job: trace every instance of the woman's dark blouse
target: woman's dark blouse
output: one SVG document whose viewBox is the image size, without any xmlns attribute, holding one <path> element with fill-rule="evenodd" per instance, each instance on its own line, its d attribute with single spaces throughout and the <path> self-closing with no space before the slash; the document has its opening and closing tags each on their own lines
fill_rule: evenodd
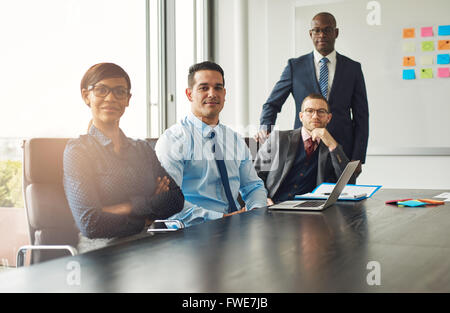
<svg viewBox="0 0 450 313">
<path fill-rule="evenodd" d="M 145 141 L 128 138 L 120 130 L 122 146 L 119 154 L 114 153 L 112 140 L 107 137 L 99 130 L 95 126 L 91 126 L 88 134 L 75 139 L 69 140 L 64 152 L 64 187 L 67 199 L 78 227 L 83 235 L 89 238 L 108 238 L 129 236 L 141 232 L 145 225 L 145 219 L 163 219 L 169 217 L 183 209 L 184 199 L 183 194 L 178 186 L 162 167 L 149 143 Z M 129 202 L 132 206 L 132 212 L 128 215 L 120 215 L 103 212 L 103 207 L 119 204 Z M 157 185 L 157 178 L 164 176 L 170 179 L 169 191 L 154 195 Z"/>
</svg>

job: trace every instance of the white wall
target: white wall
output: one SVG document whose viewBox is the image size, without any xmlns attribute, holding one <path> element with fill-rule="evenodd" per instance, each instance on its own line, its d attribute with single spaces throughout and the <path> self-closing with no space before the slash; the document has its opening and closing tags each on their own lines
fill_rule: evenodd
<svg viewBox="0 0 450 313">
<path fill-rule="evenodd" d="M 216 15 L 215 20 L 215 60 L 224 68 L 225 74 L 227 94 L 225 107 L 221 115 L 221 121 L 239 131 L 244 135 L 253 135 L 259 124 L 259 118 L 263 104 L 266 100 L 286 65 L 289 58 L 296 57 L 295 50 L 295 6 L 299 4 L 305 4 L 308 0 L 239 0 L 248 2 L 248 47 L 241 47 L 248 50 L 248 99 L 248 103 L 237 103 L 232 93 L 242 87 L 233 84 L 236 60 L 234 36 L 235 2 L 228 0 L 215 0 Z M 387 188 L 415 188 L 450 189 L 450 156 L 382 156 L 368 155 L 360 177 L 357 183 L 364 184 L 380 184 Z M 289 97 L 277 119 L 277 126 L 281 129 L 291 129 L 293 125 L 295 110 L 293 99 Z M 249 105 L 249 118 L 248 125 L 236 125 L 237 115 L 241 105 Z M 370 116 L 370 124 L 383 123 Z M 323 3 L 328 2 L 317 0 L 309 3 Z M 371 102 L 369 93 L 369 112 Z M 438 134 L 445 137 L 450 134 Z"/>
</svg>

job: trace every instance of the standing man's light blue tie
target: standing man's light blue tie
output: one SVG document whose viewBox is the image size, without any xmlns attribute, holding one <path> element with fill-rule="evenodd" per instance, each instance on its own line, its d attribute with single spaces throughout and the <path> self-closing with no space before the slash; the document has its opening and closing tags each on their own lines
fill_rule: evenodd
<svg viewBox="0 0 450 313">
<path fill-rule="evenodd" d="M 229 213 L 233 212 L 238 211 L 238 209 L 233 198 L 230 187 L 229 182 L 228 174 L 226 168 L 224 160 L 224 156 L 217 141 L 216 135 L 214 131 L 211 131 L 210 138 L 213 140 L 212 151 L 215 155 L 216 161 L 221 178 L 222 182 L 225 192 L 230 208 Z"/>
<path fill-rule="evenodd" d="M 328 76 L 329 72 L 327 64 L 330 61 L 325 57 L 320 60 L 320 73 L 319 84 L 322 95 L 327 99 L 328 93 Z"/>
</svg>

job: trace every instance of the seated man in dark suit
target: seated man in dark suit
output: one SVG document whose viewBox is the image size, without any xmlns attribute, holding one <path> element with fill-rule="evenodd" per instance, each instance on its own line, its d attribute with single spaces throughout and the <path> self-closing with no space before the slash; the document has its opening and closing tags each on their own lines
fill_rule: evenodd
<svg viewBox="0 0 450 313">
<path fill-rule="evenodd" d="M 270 134 L 269 138 L 259 150 L 254 165 L 259 177 L 263 180 L 268 191 L 268 204 L 293 199 L 296 194 L 302 194 L 310 192 L 318 185 L 324 182 L 335 183 L 345 168 L 349 160 L 342 147 L 330 134 L 326 128 L 332 117 L 327 100 L 321 94 L 311 94 L 303 100 L 299 117 L 303 125 L 301 128 L 287 131 L 276 131 Z M 353 176 L 350 182 L 354 183 L 356 179 Z"/>
</svg>

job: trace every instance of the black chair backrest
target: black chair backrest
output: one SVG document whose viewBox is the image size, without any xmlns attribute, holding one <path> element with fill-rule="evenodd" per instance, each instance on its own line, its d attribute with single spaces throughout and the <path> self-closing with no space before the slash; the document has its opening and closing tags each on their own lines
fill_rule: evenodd
<svg viewBox="0 0 450 313">
<path fill-rule="evenodd" d="M 158 138 L 146 138 L 146 141 L 148 141 L 153 149 L 155 149 L 155 148 Z"/>
<path fill-rule="evenodd" d="M 245 137 L 244 139 L 250 151 L 252 156 L 252 160 L 255 160 L 259 147 L 259 143 L 253 138 L 251 137 Z"/>
<path fill-rule="evenodd" d="M 68 138 L 33 138 L 24 142 L 23 149 L 23 179 L 24 199 L 27 215 L 29 227 L 30 240 L 33 245 L 70 245 L 76 247 L 78 242 L 78 230 L 76 226 L 65 196 L 62 180 L 63 178 L 63 154 Z M 61 251 L 43 250 L 41 251 L 33 251 L 32 256 L 31 263 L 36 263 L 62 256 L 70 255 L 67 251 Z"/>
</svg>

